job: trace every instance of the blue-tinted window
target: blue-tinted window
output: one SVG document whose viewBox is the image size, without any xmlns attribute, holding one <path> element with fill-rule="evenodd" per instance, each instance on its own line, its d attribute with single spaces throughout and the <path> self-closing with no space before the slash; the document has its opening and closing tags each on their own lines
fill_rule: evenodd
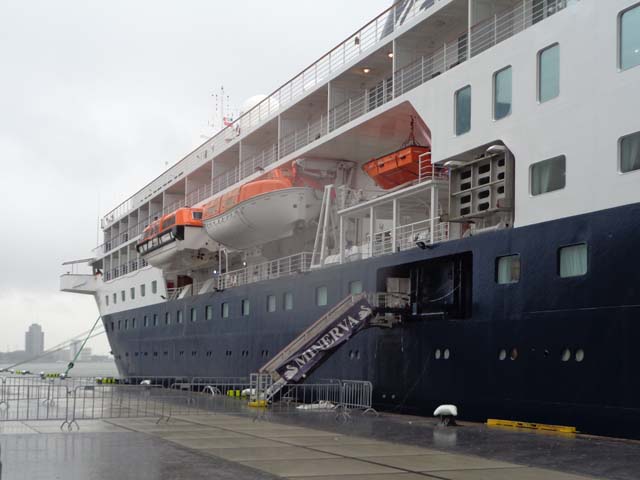
<svg viewBox="0 0 640 480">
<path fill-rule="evenodd" d="M 557 43 L 539 52 L 538 59 L 538 99 L 540 103 L 543 103 L 557 97 L 560 91 L 560 48 Z"/>
<path fill-rule="evenodd" d="M 507 67 L 495 73 L 494 78 L 494 119 L 497 120 L 501 119 L 509 115 L 512 109 L 512 67 Z"/>
<path fill-rule="evenodd" d="M 467 86 L 455 92 L 455 131 L 456 135 L 461 135 L 470 131 L 471 125 L 471 86 Z"/>
<path fill-rule="evenodd" d="M 620 47 L 620 69 L 625 70 L 640 65 L 640 5 L 638 5 L 622 13 L 620 17 L 620 37 L 619 41 Z"/>
</svg>

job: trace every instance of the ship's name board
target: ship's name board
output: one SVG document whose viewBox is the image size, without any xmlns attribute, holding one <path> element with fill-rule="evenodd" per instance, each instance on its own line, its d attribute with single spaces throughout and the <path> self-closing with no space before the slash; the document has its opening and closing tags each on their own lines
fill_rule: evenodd
<svg viewBox="0 0 640 480">
<path fill-rule="evenodd" d="M 324 331 L 310 340 L 284 363 L 277 371 L 288 382 L 296 382 L 303 378 L 333 350 L 347 341 L 356 333 L 365 327 L 372 318 L 372 307 L 365 298 L 356 303 L 334 321 L 327 325 Z"/>
</svg>

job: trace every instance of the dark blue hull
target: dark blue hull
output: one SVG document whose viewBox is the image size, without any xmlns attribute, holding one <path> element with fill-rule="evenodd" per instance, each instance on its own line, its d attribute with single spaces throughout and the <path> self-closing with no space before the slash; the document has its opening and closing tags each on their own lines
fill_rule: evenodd
<svg viewBox="0 0 640 480">
<path fill-rule="evenodd" d="M 385 286 L 381 272 L 434 259 L 464 256 L 469 262 L 465 287 L 468 291 L 468 311 L 463 314 L 414 316 L 394 329 L 366 329 L 341 348 L 314 373 L 316 378 L 366 379 L 373 382 L 375 405 L 390 410 L 431 415 L 436 404 L 457 403 L 463 418 L 482 420 L 492 417 L 571 425 L 583 431 L 640 436 L 640 248 L 640 204 L 514 229 L 509 229 L 440 244 L 429 250 L 414 249 L 306 273 L 106 316 L 104 320 L 118 367 L 123 375 L 156 376 L 245 376 L 255 371 L 312 322 L 349 293 L 349 282 L 360 280 L 365 291 L 379 291 Z M 584 242 L 588 244 L 588 273 L 578 277 L 561 279 L 558 273 L 558 248 Z M 522 271 L 519 283 L 499 286 L 496 281 L 496 257 L 520 253 Z M 328 307 L 316 307 L 316 287 L 328 287 Z M 136 329 L 112 329 L 111 325 L 136 317 Z M 283 311 L 282 298 L 286 291 L 293 293 L 293 310 Z M 156 314 L 160 325 L 143 328 L 143 317 Z M 276 312 L 267 312 L 267 298 L 271 294 L 278 299 Z M 250 300 L 251 315 L 241 316 L 241 299 Z M 220 318 L 221 302 L 229 302 L 230 318 Z M 213 306 L 213 320 L 205 320 L 205 306 Z M 183 309 L 183 324 L 175 324 L 176 310 Z M 190 309 L 197 308 L 197 322 L 190 322 Z M 171 313 L 172 325 L 164 325 L 165 313 Z M 577 351 L 585 353 L 581 362 L 576 360 Z"/>
</svg>

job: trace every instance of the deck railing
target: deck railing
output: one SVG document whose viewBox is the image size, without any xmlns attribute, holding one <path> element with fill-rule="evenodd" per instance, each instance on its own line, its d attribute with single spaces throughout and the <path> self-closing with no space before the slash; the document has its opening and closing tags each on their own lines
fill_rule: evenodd
<svg viewBox="0 0 640 480">
<path fill-rule="evenodd" d="M 463 31 L 457 39 L 444 45 L 432 54 L 423 56 L 394 72 L 378 88 L 366 90 L 333 107 L 329 112 L 328 119 L 324 116 L 279 139 L 279 148 L 271 146 L 250 160 L 243 161 L 241 165 L 213 178 L 212 182 L 188 194 L 185 200 L 174 203 L 163 210 L 165 214 L 185 205 L 192 205 L 231 186 L 263 168 L 299 150 L 314 141 L 442 74 L 507 39 L 564 9 L 571 0 L 523 0 L 515 6 L 472 27 L 469 34 Z M 238 124 L 241 132 L 246 133 L 245 128 L 255 128 L 304 93 L 314 88 L 319 81 L 325 81 L 328 74 L 357 57 L 377 42 L 371 43 L 373 38 L 381 38 L 394 31 L 393 26 L 404 23 L 432 6 L 434 2 L 423 8 L 423 2 L 411 2 L 412 6 L 406 10 L 406 2 L 400 2 L 375 19 L 353 36 L 262 102 L 211 140 L 222 148 L 239 135 Z M 104 219 L 111 218 L 106 223 L 111 224 L 133 209 L 132 197 L 108 214 Z M 154 191 L 153 186 L 158 183 L 160 189 L 166 179 L 162 175 L 144 191 Z M 405 8 L 402 19 L 393 21 L 396 10 L 402 4 Z M 388 22 L 390 30 L 384 30 L 380 24 Z M 219 153 L 217 147 L 211 150 Z M 193 169 L 201 165 L 202 161 L 197 164 Z"/>
</svg>

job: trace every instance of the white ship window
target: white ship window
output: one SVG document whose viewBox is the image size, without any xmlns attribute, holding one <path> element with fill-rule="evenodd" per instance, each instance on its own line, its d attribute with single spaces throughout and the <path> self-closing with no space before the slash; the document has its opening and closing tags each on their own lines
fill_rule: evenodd
<svg viewBox="0 0 640 480">
<path fill-rule="evenodd" d="M 156 282 L 155 280 L 151 282 L 151 288 L 152 294 L 156 294 L 157 292 L 157 280 Z"/>
<path fill-rule="evenodd" d="M 145 297 L 146 293 L 146 286 L 145 284 L 141 284 L 140 287 L 140 293 L 141 297 Z"/>
<path fill-rule="evenodd" d="M 566 246 L 559 249 L 559 274 L 561 278 L 566 278 L 586 275 L 588 268 L 588 248 L 586 243 L 579 244 Z"/>
<path fill-rule="evenodd" d="M 229 316 L 229 305 L 227 302 L 223 302 L 221 305 L 221 317 L 224 318 L 228 318 Z"/>
<path fill-rule="evenodd" d="M 276 304 L 277 304 L 275 295 L 268 295 L 267 298 L 267 312 L 275 312 L 276 310 Z"/>
<path fill-rule="evenodd" d="M 316 288 L 316 305 L 319 306 L 326 306 L 328 303 L 328 291 L 326 286 L 321 286 Z"/>
<path fill-rule="evenodd" d="M 470 131 L 471 125 L 471 86 L 467 86 L 455 92 L 455 135 L 461 135 Z"/>
<path fill-rule="evenodd" d="M 154 314 L 153 317 L 153 326 L 156 327 L 158 326 L 158 314 Z"/>
<path fill-rule="evenodd" d="M 562 189 L 566 186 L 566 157 L 563 155 L 532 164 L 530 168 L 530 189 L 533 196 Z"/>
<path fill-rule="evenodd" d="M 213 307 L 209 305 L 208 304 L 205 308 L 205 316 L 206 320 L 212 320 L 213 318 Z"/>
<path fill-rule="evenodd" d="M 619 169 L 621 173 L 625 173 L 640 169 L 640 132 L 639 132 L 622 137 L 619 142 Z"/>
<path fill-rule="evenodd" d="M 121 293 L 121 300 L 124 301 L 126 300 L 126 297 L 125 290 L 122 290 Z"/>
<path fill-rule="evenodd" d="M 356 295 L 362 293 L 363 289 L 362 282 L 358 280 L 354 281 L 349 282 L 349 293 L 352 295 Z"/>
<path fill-rule="evenodd" d="M 560 46 L 556 44 L 543 49 L 538 54 L 538 102 L 543 103 L 557 97 L 560 91 Z"/>
<path fill-rule="evenodd" d="M 165 325 L 170 325 L 171 321 L 171 316 L 170 312 L 166 312 L 165 315 Z"/>
<path fill-rule="evenodd" d="M 105 297 L 105 302 L 106 306 L 109 306 L 109 297 L 107 294 Z"/>
<path fill-rule="evenodd" d="M 178 324 L 182 324 L 183 322 L 183 314 L 182 310 L 179 310 L 176 312 L 177 316 L 177 322 Z"/>
<path fill-rule="evenodd" d="M 640 65 L 640 5 L 637 5 L 621 13 L 619 21 L 619 59 L 620 69 L 626 70 Z"/>
<path fill-rule="evenodd" d="M 286 292 L 283 298 L 283 302 L 284 310 L 287 311 L 293 310 L 293 294 L 290 292 Z"/>
<path fill-rule="evenodd" d="M 113 293 L 113 303 L 116 304 L 117 304 L 117 293 Z"/>
<path fill-rule="evenodd" d="M 512 106 L 512 67 L 510 66 L 500 70 L 494 74 L 493 90 L 494 98 L 494 119 L 497 120 L 504 118 L 511 114 Z"/>
<path fill-rule="evenodd" d="M 135 287 L 131 287 L 130 290 L 130 296 L 131 300 L 134 300 L 135 298 Z"/>
<path fill-rule="evenodd" d="M 242 317 L 243 316 L 249 316 L 250 314 L 250 301 L 247 299 L 243 299 L 241 302 Z"/>
<path fill-rule="evenodd" d="M 520 264 L 520 254 L 499 257 L 496 262 L 496 282 L 499 284 L 514 284 L 519 282 L 521 269 Z"/>
<path fill-rule="evenodd" d="M 191 308 L 190 313 L 190 321 L 192 322 L 196 322 L 197 320 L 197 309 L 195 308 Z"/>
</svg>

